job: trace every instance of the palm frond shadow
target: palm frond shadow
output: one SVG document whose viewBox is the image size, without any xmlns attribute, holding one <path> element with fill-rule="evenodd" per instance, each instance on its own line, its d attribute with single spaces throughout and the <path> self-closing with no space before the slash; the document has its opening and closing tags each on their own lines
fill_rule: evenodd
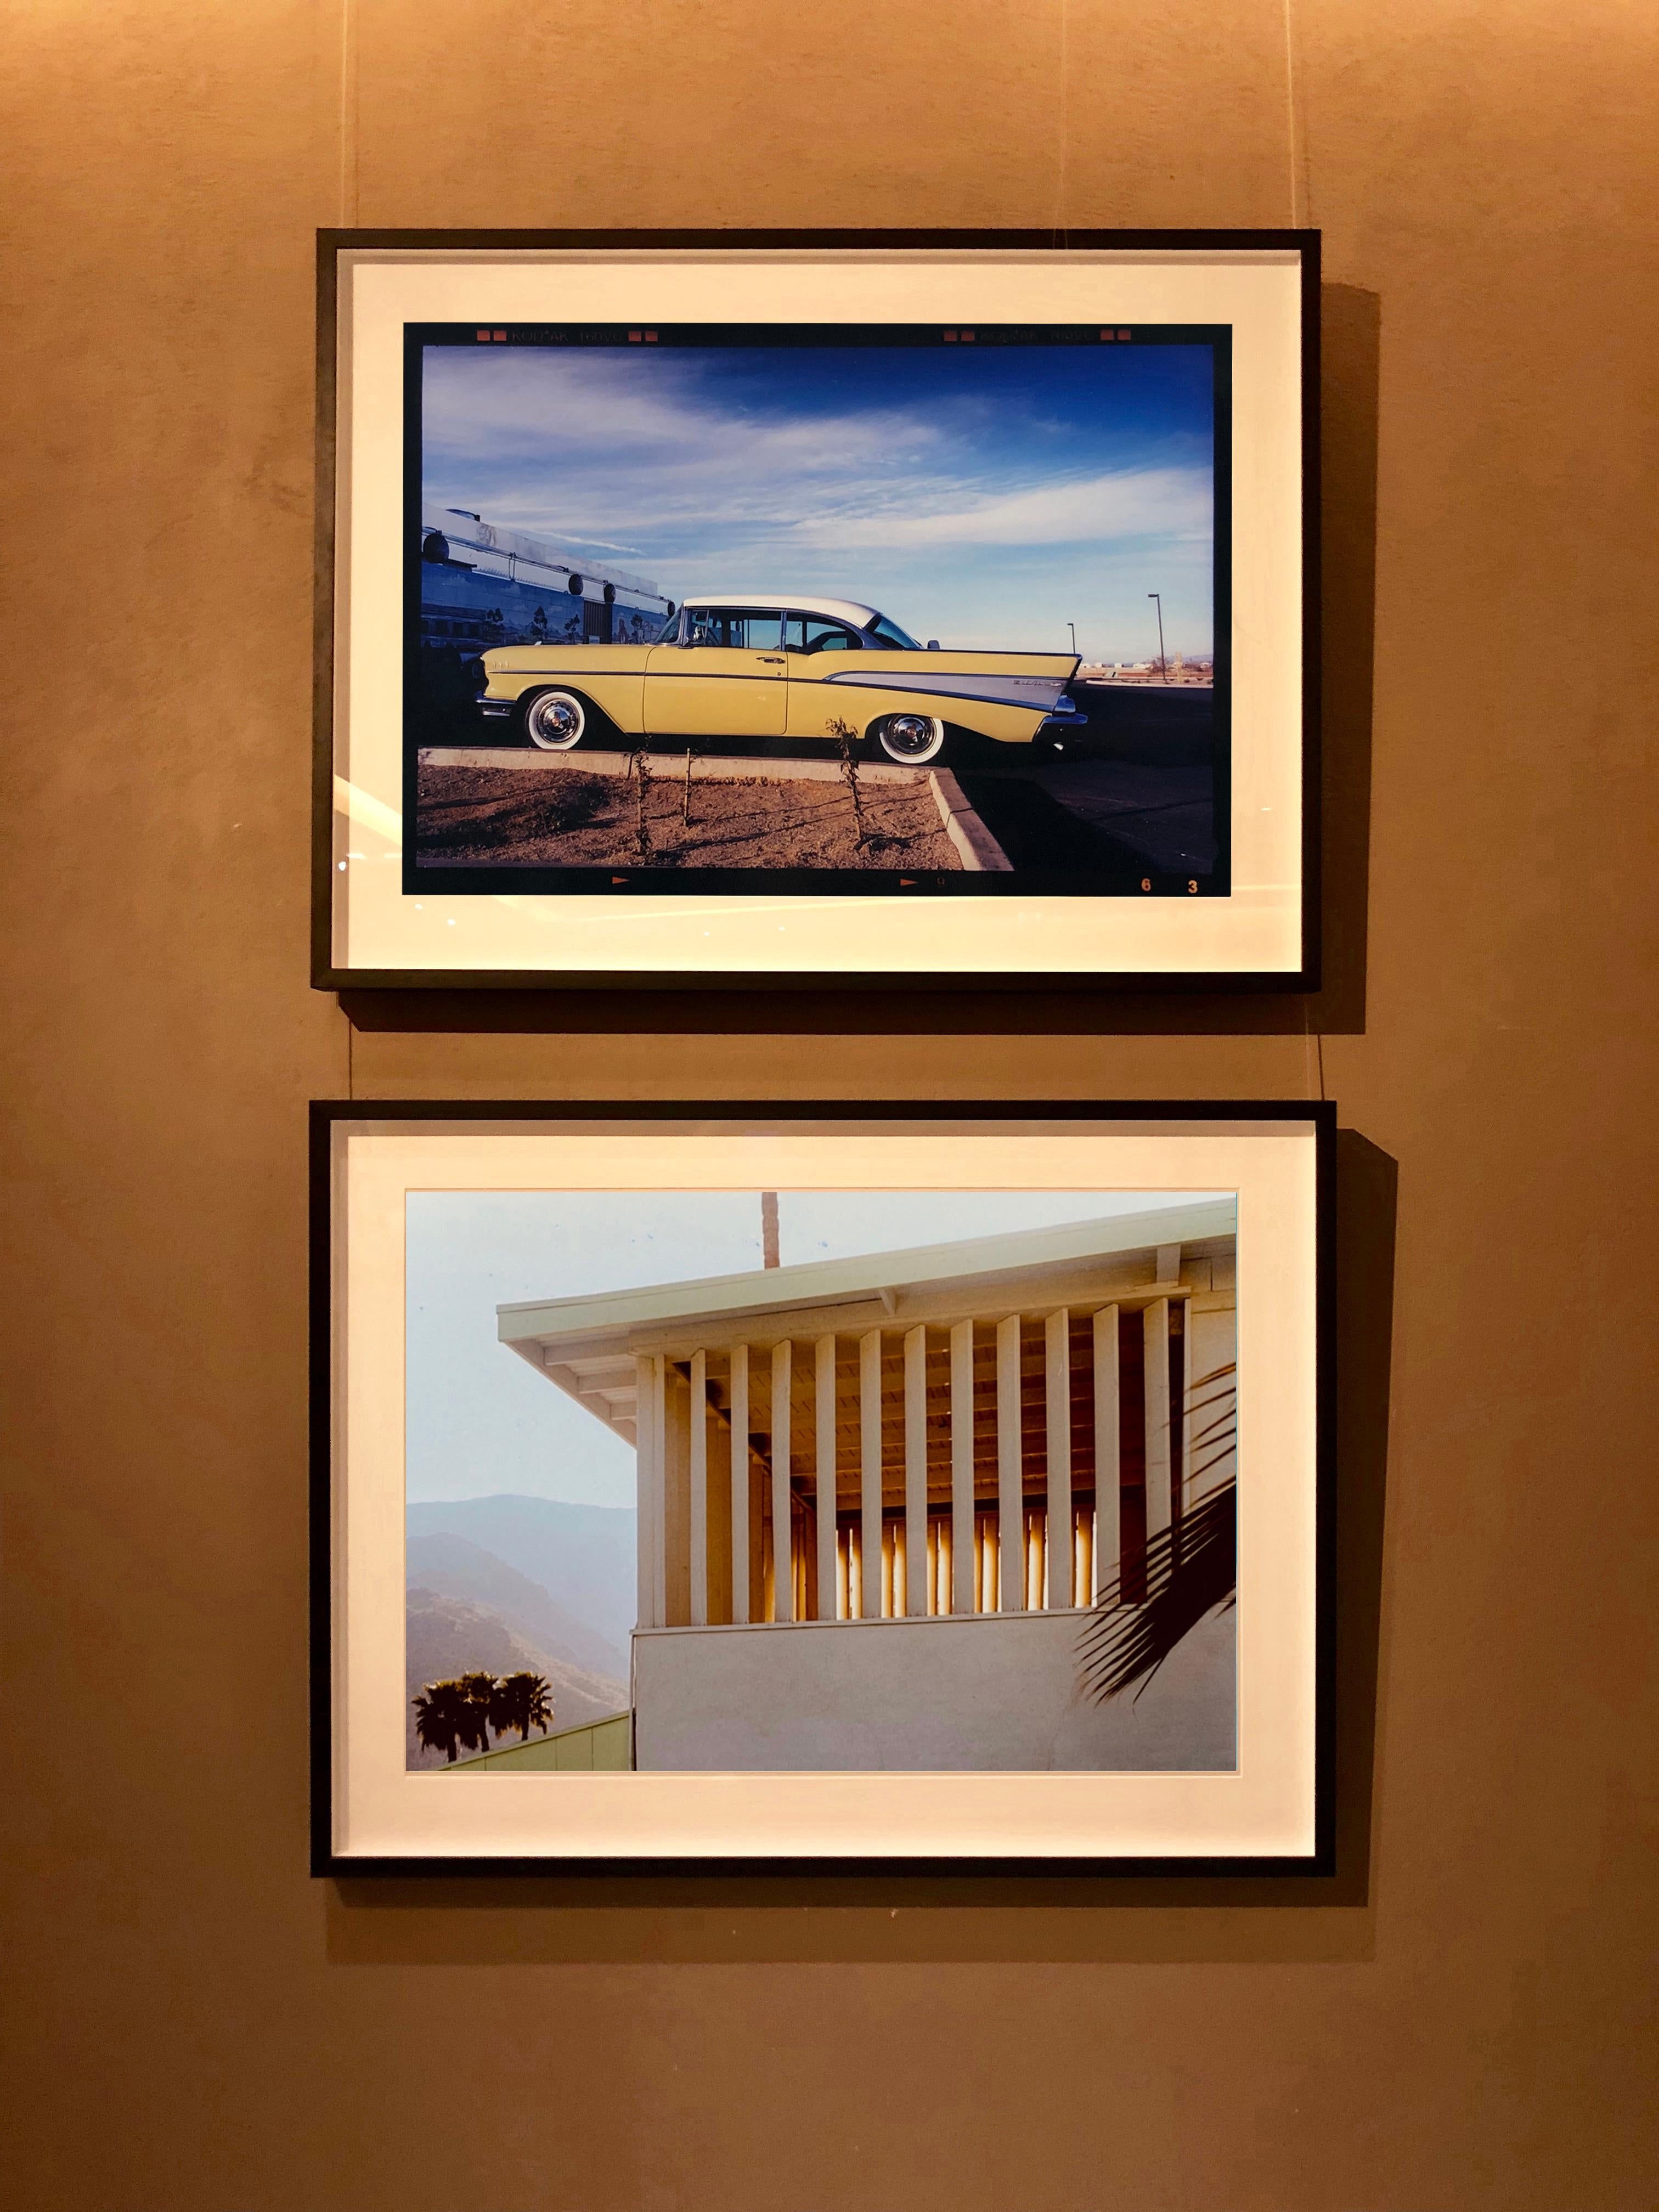
<svg viewBox="0 0 1659 2212">
<path fill-rule="evenodd" d="M 1178 1523 L 1148 1538 L 1143 1554 L 1103 1586 L 1078 1640 L 1080 1686 L 1089 1699 L 1098 1704 L 1132 1689 L 1138 1698 L 1185 1636 L 1212 1609 L 1234 1604 L 1237 1594 L 1237 1483 L 1231 1474 L 1187 1507 Z M 1236 1443 L 1236 1370 L 1229 1365 L 1200 1379 L 1191 1396 L 1193 1461 L 1188 1480 L 1200 1483 L 1231 1457 Z"/>
</svg>

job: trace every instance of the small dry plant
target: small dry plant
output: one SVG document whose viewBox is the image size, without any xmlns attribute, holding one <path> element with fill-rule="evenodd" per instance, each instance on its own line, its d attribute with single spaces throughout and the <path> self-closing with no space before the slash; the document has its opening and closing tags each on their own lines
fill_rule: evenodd
<svg viewBox="0 0 1659 2212">
<path fill-rule="evenodd" d="M 684 770 L 682 799 L 682 826 L 690 829 L 690 803 L 691 783 L 692 750 L 688 744 L 685 756 Z"/>
<path fill-rule="evenodd" d="M 840 716 L 827 720 L 825 731 L 837 740 L 841 775 L 850 796 L 855 822 L 855 849 L 860 857 L 866 842 L 856 758 L 854 749 L 858 734 L 854 727 Z"/>
<path fill-rule="evenodd" d="M 648 804 L 651 775 L 647 750 L 641 745 L 633 754 L 630 770 L 635 787 L 635 841 L 638 855 L 642 865 L 648 865 L 652 858 L 651 836 L 648 817 Z"/>
</svg>

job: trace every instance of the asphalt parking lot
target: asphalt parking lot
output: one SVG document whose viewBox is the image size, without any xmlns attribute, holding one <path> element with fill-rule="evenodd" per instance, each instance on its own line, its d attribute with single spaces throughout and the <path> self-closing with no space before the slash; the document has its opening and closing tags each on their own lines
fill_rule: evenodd
<svg viewBox="0 0 1659 2212">
<path fill-rule="evenodd" d="M 1106 686 L 1075 684 L 1070 695 L 1090 717 L 1089 731 L 1065 742 L 1060 753 L 1024 755 L 1022 748 L 990 748 L 981 761 L 957 770 L 965 793 L 1017 867 L 1042 864 L 1182 878 L 1203 878 L 1214 868 L 1212 695 L 1207 688 Z"/>
</svg>

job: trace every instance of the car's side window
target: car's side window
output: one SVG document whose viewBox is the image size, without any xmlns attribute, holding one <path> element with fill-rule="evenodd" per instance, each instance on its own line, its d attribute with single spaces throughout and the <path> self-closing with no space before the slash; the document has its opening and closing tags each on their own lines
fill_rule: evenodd
<svg viewBox="0 0 1659 2212">
<path fill-rule="evenodd" d="M 783 618 L 775 611 L 700 609 L 693 607 L 687 610 L 687 642 L 693 646 L 731 647 L 776 652 L 780 647 Z"/>
<path fill-rule="evenodd" d="M 846 625 L 822 617 L 792 614 L 788 619 L 786 641 L 791 650 L 811 653 L 861 649 L 862 641 L 856 633 Z"/>
</svg>

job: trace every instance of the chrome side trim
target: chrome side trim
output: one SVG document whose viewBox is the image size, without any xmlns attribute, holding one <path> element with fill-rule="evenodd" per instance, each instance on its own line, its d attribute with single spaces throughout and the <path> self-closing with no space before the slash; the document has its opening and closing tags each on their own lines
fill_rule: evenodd
<svg viewBox="0 0 1659 2212">
<path fill-rule="evenodd" d="M 1064 691 L 1066 678 L 1056 677 L 977 676 L 945 672 L 929 675 L 896 672 L 865 672 L 848 670 L 815 680 L 825 684 L 848 684 L 867 689 L 919 692 L 933 696 L 1043 711 L 1052 709 Z"/>
</svg>

